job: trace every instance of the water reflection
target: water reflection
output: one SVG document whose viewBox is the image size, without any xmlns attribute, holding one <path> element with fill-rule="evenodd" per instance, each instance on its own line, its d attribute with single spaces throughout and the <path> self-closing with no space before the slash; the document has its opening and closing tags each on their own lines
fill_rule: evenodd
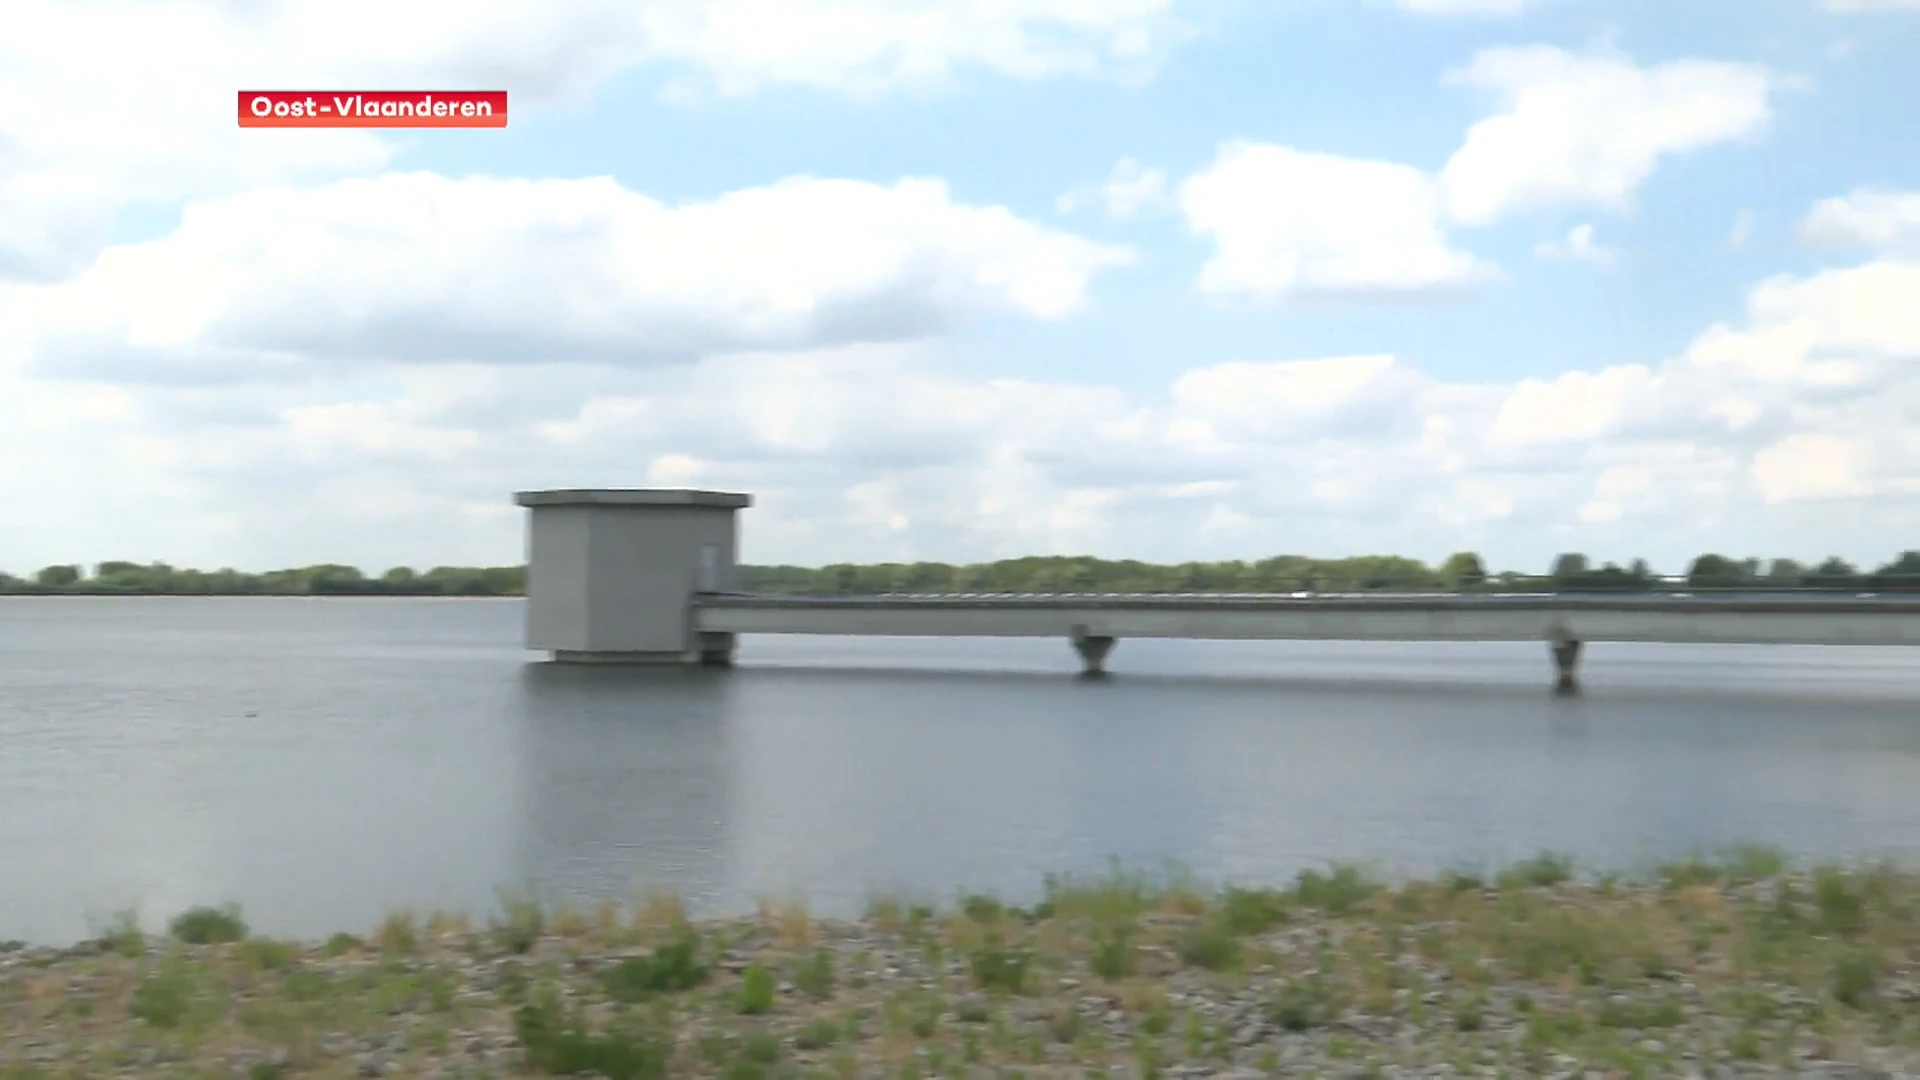
<svg viewBox="0 0 1920 1080">
<path fill-rule="evenodd" d="M 676 889 L 691 903 L 710 906 L 720 899 L 732 874 L 736 807 L 739 801 L 737 732 L 741 724 L 734 684 L 724 673 L 695 669 L 594 669 L 540 662 L 521 668 L 517 763 L 521 777 L 516 813 L 515 861 L 527 883 L 557 887 L 564 894 L 607 898 L 635 896 L 655 887 Z"/>
</svg>

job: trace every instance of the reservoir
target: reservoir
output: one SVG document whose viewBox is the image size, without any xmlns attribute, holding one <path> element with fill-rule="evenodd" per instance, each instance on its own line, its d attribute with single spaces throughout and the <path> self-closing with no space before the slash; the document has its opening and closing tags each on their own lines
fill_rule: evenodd
<svg viewBox="0 0 1920 1080">
<path fill-rule="evenodd" d="M 947 899 L 960 887 L 1030 899 L 1048 872 L 1101 873 L 1112 859 L 1152 870 L 1172 860 L 1204 879 L 1272 882 L 1335 859 L 1366 862 L 1387 875 L 1489 865 L 1552 848 L 1590 869 L 1629 869 L 1734 843 L 1769 843 L 1798 858 L 1910 857 L 1920 839 L 1920 657 L 1913 649 L 1595 644 L 1582 660 L 1584 693 L 1564 699 L 1547 692 L 1543 644 L 1121 641 L 1104 680 L 1077 679 L 1080 662 L 1066 641 L 745 637 L 734 670 L 558 668 L 521 649 L 523 606 L 517 599 L 0 598 L 0 939 L 73 940 L 125 909 L 155 924 L 189 904 L 237 901 L 261 931 L 304 936 L 365 929 L 396 909 L 490 911 L 500 889 L 534 888 L 582 902 L 672 888 L 702 912 L 746 908 L 758 897 L 803 897 L 817 913 L 857 911 L 874 890 Z"/>
</svg>

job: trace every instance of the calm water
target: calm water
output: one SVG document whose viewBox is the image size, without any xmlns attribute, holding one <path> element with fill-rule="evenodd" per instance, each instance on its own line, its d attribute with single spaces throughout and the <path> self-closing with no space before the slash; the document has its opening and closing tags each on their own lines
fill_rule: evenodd
<svg viewBox="0 0 1920 1080">
<path fill-rule="evenodd" d="M 1043 872 L 1175 859 L 1208 878 L 1272 879 L 1332 858 L 1364 858 L 1389 871 L 1426 871 L 1562 849 L 1589 865 L 1622 867 L 1752 839 L 1810 857 L 1909 853 L 1920 838 L 1920 657 L 1905 650 L 1590 646 L 1582 698 L 1552 698 L 1545 647 L 1121 641 L 1109 682 L 1081 682 L 1066 642 L 749 638 L 733 673 L 557 669 L 520 650 L 516 600 L 0 599 L 0 938 L 71 940 L 114 911 L 133 908 L 154 921 L 193 903 L 238 900 L 261 929 L 297 935 L 366 928 L 397 907 L 490 909 L 498 888 L 536 884 L 578 898 L 619 897 L 653 884 L 674 887 L 704 909 L 744 907 L 757 895 L 802 892 L 816 910 L 855 909 L 871 888 L 946 896 L 961 885 L 1031 896 Z"/>
</svg>

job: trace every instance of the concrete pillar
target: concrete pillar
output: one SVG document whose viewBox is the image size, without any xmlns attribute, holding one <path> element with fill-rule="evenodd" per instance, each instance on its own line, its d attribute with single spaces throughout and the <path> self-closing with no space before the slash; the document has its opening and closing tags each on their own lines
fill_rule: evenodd
<svg viewBox="0 0 1920 1080">
<path fill-rule="evenodd" d="M 1583 642 L 1561 635 L 1550 642 L 1550 650 L 1556 670 L 1556 692 L 1562 694 L 1576 693 L 1578 689 L 1576 670 Z"/>
<path fill-rule="evenodd" d="M 1071 640 L 1083 663 L 1083 671 L 1085 675 L 1096 676 L 1105 674 L 1105 660 L 1117 640 L 1113 637 L 1088 634 L 1084 628 L 1076 628 Z"/>
<path fill-rule="evenodd" d="M 520 492 L 515 501 L 530 511 L 528 531 L 526 647 L 550 653 L 555 661 L 578 663 L 642 663 L 731 664 L 733 635 L 700 633 L 694 623 L 694 600 L 698 593 L 737 589 L 737 511 L 752 504 L 749 495 L 691 490 L 597 489 Z"/>
<path fill-rule="evenodd" d="M 733 666 L 736 641 L 736 635 L 728 633 L 704 632 L 699 634 L 700 642 L 700 664 L 709 667 L 729 667 Z"/>
</svg>

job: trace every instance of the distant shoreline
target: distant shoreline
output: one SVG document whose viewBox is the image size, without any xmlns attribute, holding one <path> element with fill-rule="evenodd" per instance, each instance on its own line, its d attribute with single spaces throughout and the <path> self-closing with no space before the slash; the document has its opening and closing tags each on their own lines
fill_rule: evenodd
<svg viewBox="0 0 1920 1080">
<path fill-rule="evenodd" d="M 1876 567 L 1859 567 L 1835 557 L 1813 566 L 1785 558 L 1768 561 L 1702 554 L 1680 575 L 1657 573 L 1643 560 L 1595 565 L 1583 554 L 1562 554 L 1548 573 L 1494 572 L 1473 552 L 1457 552 L 1436 566 L 1413 558 L 1383 555 L 1330 558 L 1284 555 L 1261 559 L 1161 564 L 1080 556 L 1031 556 L 984 563 L 892 562 L 814 566 L 743 564 L 735 567 L 731 591 L 812 596 L 1058 594 L 1156 595 L 1167 594 L 1317 595 L 1538 594 L 1668 595 L 1693 592 L 1839 595 L 1862 592 L 1920 592 L 1920 549 Z M 528 582 L 526 566 L 438 566 L 422 571 L 401 565 L 375 574 L 346 564 L 319 564 L 254 572 L 227 567 L 209 570 L 110 559 L 94 565 L 54 564 L 22 576 L 0 573 L 0 595 L 321 596 L 523 596 Z"/>
</svg>

